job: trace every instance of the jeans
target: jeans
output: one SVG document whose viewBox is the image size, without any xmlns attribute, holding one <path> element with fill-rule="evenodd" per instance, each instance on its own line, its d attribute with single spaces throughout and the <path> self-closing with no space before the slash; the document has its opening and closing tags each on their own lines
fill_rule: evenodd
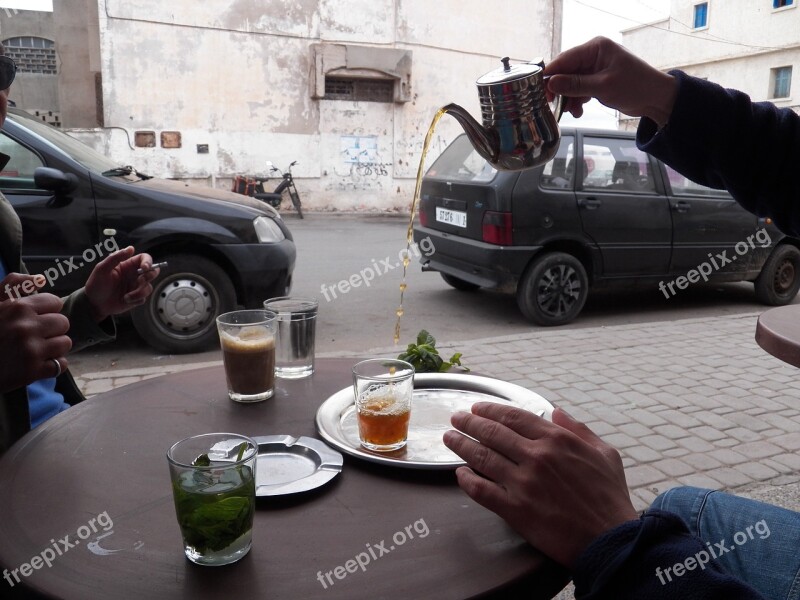
<svg viewBox="0 0 800 600">
<path fill-rule="evenodd" d="M 688 487 L 670 489 L 656 498 L 651 508 L 664 510 L 680 516 L 692 534 L 702 539 L 717 563 L 730 574 L 749 584 L 769 600 L 800 600 L 800 513 L 717 491 Z"/>
</svg>

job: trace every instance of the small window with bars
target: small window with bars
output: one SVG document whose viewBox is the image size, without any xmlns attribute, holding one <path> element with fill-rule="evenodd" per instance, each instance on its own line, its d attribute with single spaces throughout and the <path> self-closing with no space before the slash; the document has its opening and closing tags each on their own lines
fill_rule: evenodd
<svg viewBox="0 0 800 600">
<path fill-rule="evenodd" d="M 5 39 L 2 43 L 5 47 L 5 53 L 14 60 L 20 73 L 32 73 L 53 75 L 57 74 L 57 60 L 54 42 L 44 38 L 29 36 Z"/>
<path fill-rule="evenodd" d="M 351 78 L 339 76 L 325 76 L 325 99 L 392 103 L 394 99 L 394 80 L 390 79 Z"/>
<path fill-rule="evenodd" d="M 770 75 L 771 83 L 771 94 L 770 98 L 774 99 L 783 98 L 789 98 L 791 90 L 792 67 L 789 66 L 771 69 Z"/>
</svg>

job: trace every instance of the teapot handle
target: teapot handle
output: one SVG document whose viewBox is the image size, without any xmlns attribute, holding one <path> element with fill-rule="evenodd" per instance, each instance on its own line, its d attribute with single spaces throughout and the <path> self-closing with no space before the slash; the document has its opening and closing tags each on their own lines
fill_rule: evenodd
<svg viewBox="0 0 800 600">
<path fill-rule="evenodd" d="M 554 99 L 550 104 L 550 107 L 557 122 L 559 122 L 563 114 L 566 103 L 566 98 L 561 95 L 556 95 Z"/>
<path fill-rule="evenodd" d="M 550 106 L 551 111 L 555 117 L 556 121 L 559 122 L 564 110 L 566 103 L 566 99 L 560 95 L 556 95 L 553 101 L 548 103 Z M 545 67 L 545 62 L 543 58 L 539 57 L 530 61 L 533 64 L 537 64 L 543 71 Z M 548 76 L 543 78 L 543 82 L 550 78 Z"/>
</svg>

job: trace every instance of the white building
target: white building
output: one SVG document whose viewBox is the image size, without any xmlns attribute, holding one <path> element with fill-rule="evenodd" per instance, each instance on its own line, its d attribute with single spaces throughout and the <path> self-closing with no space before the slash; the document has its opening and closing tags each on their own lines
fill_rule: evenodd
<svg viewBox="0 0 800 600">
<path fill-rule="evenodd" d="M 488 4 L 482 0 L 222 0 L 58 0 L 55 15 L 58 30 L 59 6 L 74 20 L 85 13 L 88 25 L 80 34 L 88 51 L 82 90 L 97 93 L 84 113 L 97 118 L 98 127 L 84 127 L 76 134 L 123 165 L 132 164 L 145 173 L 229 187 L 234 175 L 265 175 L 267 160 L 282 168 L 297 159 L 294 172 L 305 207 L 322 210 L 408 210 L 424 137 L 435 111 L 449 102 L 458 102 L 479 118 L 475 79 L 500 65 L 501 56 L 522 62 L 537 56 L 552 57 L 560 51 L 562 0 L 508 0 Z M 436 134 L 428 164 L 461 130 L 452 118 L 444 117 Z M 61 110 L 69 104 L 62 85 Z M 64 116 L 64 127 L 74 128 Z"/>
<path fill-rule="evenodd" d="M 768 100 L 780 107 L 790 107 L 800 113 L 800 0 L 672 0 L 669 18 L 623 31 L 623 44 L 634 53 L 661 70 L 680 69 L 691 75 L 707 79 L 746 92 L 756 101 Z M 635 127 L 635 121 L 622 117 L 621 128 Z"/>
</svg>

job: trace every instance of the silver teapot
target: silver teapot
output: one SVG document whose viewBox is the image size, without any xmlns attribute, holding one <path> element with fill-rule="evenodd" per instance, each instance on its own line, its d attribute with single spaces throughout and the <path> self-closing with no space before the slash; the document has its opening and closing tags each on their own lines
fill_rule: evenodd
<svg viewBox="0 0 800 600">
<path fill-rule="evenodd" d="M 552 110 L 545 95 L 544 60 L 539 58 L 527 63 L 510 65 L 509 57 L 501 59 L 503 66 L 480 77 L 476 83 L 480 99 L 483 125 L 479 124 L 465 109 L 455 104 L 446 105 L 443 110 L 454 117 L 462 126 L 476 151 L 497 170 L 521 170 L 541 165 L 553 158 L 559 148 L 560 134 L 558 125 L 563 109 L 562 97 L 556 96 Z"/>
</svg>

